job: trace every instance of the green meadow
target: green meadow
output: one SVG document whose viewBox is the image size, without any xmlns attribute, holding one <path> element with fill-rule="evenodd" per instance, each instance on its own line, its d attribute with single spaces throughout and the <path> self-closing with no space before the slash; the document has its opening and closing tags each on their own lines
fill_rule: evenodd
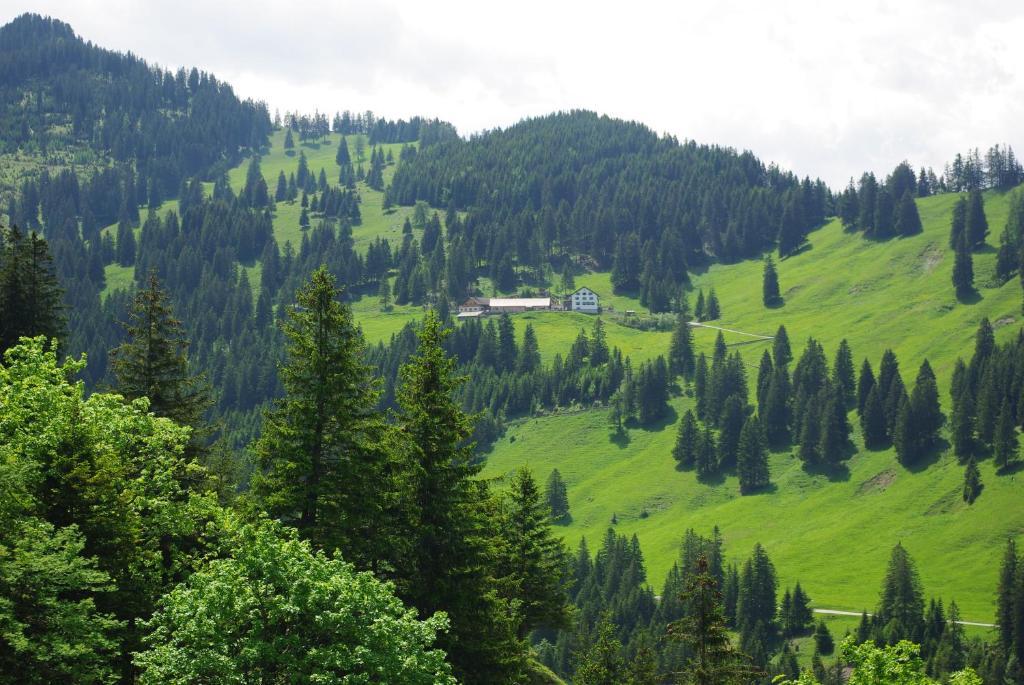
<svg viewBox="0 0 1024 685">
<path fill-rule="evenodd" d="M 857 451 L 838 474 L 809 473 L 790 452 L 772 454 L 770 491 L 741 498 L 734 476 L 710 484 L 698 483 L 693 472 L 677 472 L 671 456 L 678 418 L 694 401 L 684 393 L 673 400 L 673 417 L 650 429 L 631 427 L 626 438 L 613 438 L 607 410 L 557 414 L 517 421 L 489 454 L 484 475 L 499 478 L 520 465 L 528 465 L 542 482 L 556 466 L 568 482 L 572 521 L 561 529 L 571 547 L 585 536 L 593 549 L 615 515 L 618 533 L 638 534 L 654 585 L 658 587 L 678 554 L 679 541 L 688 527 L 707 534 L 717 524 L 724 535 L 728 556 L 736 562 L 746 558 L 756 541 L 765 545 L 778 570 L 782 587 L 800 581 L 818 607 L 856 611 L 874 608 L 891 547 L 901 541 L 917 561 L 926 593 L 959 603 L 964 620 L 992 623 L 997 568 L 1005 540 L 1024 531 L 1020 474 L 997 476 L 990 460 L 980 464 L 985 491 L 972 507 L 961 500 L 963 468 L 949 453 L 911 471 L 899 465 L 892 450 L 864 450 L 855 413 L 850 414 Z M 958 302 L 951 284 L 952 254 L 946 243 L 953 195 L 921 199 L 919 207 L 925 229 L 921 235 L 875 242 L 845 233 L 836 220 L 811 235 L 809 249 L 777 264 L 785 302 L 780 308 L 766 309 L 761 302 L 761 263 L 716 265 L 694 277 L 694 288 L 715 288 L 723 310 L 718 326 L 769 335 L 784 323 L 797 358 L 809 336 L 821 341 L 831 359 L 841 338 L 850 341 L 857 367 L 866 356 L 875 368 L 886 347 L 896 351 L 904 380 L 912 386 L 919 364 L 927 357 L 938 376 L 945 410 L 952 367 L 958 356 L 970 357 L 978 321 L 985 316 L 995 323 L 999 341 L 1018 334 L 1022 288 L 1016 279 L 997 288 L 993 282 L 995 250 L 989 247 L 975 256 L 977 295 Z M 990 245 L 997 244 L 1007 213 L 1007 195 L 986 195 Z M 770 343 L 735 344 L 749 363 L 754 365 Z M 643 347 L 647 357 L 667 352 L 668 336 L 660 333 Z M 694 337 L 698 348 L 710 352 L 716 331 L 697 328 Z M 727 335 L 727 344 L 741 343 L 742 336 Z M 540 335 L 542 348 L 555 334 Z"/>
</svg>

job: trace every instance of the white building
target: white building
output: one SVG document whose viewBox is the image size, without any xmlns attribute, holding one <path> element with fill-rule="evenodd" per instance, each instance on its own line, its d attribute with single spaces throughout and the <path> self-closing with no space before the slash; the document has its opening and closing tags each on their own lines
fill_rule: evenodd
<svg viewBox="0 0 1024 685">
<path fill-rule="evenodd" d="M 581 287 L 574 292 L 570 296 L 569 308 L 573 311 L 578 311 L 586 313 L 599 313 L 600 309 L 599 297 L 595 292 L 586 287 Z"/>
</svg>

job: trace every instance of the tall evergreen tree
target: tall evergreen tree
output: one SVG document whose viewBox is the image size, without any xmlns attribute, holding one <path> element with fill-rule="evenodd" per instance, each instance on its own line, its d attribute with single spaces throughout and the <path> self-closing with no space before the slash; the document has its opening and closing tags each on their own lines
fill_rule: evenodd
<svg viewBox="0 0 1024 685">
<path fill-rule="evenodd" d="M 969 192 L 967 202 L 965 229 L 969 249 L 977 249 L 983 246 L 989 230 L 984 208 L 984 199 L 980 190 L 976 189 Z"/>
<path fill-rule="evenodd" d="M 711 321 L 718 320 L 721 316 L 721 311 L 719 302 L 714 288 L 712 287 L 709 292 L 705 307 L 705 315 L 703 320 Z"/>
<path fill-rule="evenodd" d="M 516 367 L 519 373 L 529 374 L 540 368 L 541 362 L 539 347 L 535 331 L 531 323 L 527 323 L 524 332 L 522 345 L 518 353 L 518 361 Z"/>
<path fill-rule="evenodd" d="M 924 597 L 916 566 L 909 554 L 901 544 L 897 544 L 892 551 L 881 590 L 880 602 L 875 615 L 875 623 L 880 627 L 882 640 L 889 644 L 895 644 L 901 640 L 920 641 L 924 630 Z"/>
<path fill-rule="evenodd" d="M 911 236 L 922 232 L 922 226 L 919 214 L 911 191 L 908 189 L 899 200 L 896 209 L 895 227 L 897 232 L 901 235 L 906 236 Z"/>
<path fill-rule="evenodd" d="M 677 315 L 676 324 L 672 334 L 669 353 L 669 364 L 670 372 L 674 375 L 680 375 L 688 379 L 692 378 L 695 370 L 695 359 L 693 343 L 693 335 L 685 309 Z"/>
<path fill-rule="evenodd" d="M 43 335 L 50 339 L 63 339 L 65 333 L 64 294 L 57 281 L 47 242 L 33 231 L 27 235 L 14 228 L 0 231 L 0 353 L 16 344 L 19 338 Z"/>
<path fill-rule="evenodd" d="M 686 469 L 693 468 L 696 462 L 697 452 L 699 448 L 700 434 L 697 422 L 692 410 L 687 409 L 680 422 L 673 452 L 673 457 L 680 467 Z"/>
<path fill-rule="evenodd" d="M 869 449 L 877 449 L 883 446 L 888 438 L 884 411 L 881 400 L 878 385 L 873 385 L 870 390 L 861 415 L 861 428 L 865 445 Z"/>
<path fill-rule="evenodd" d="M 689 577 L 682 601 L 687 610 L 682 618 L 670 625 L 668 631 L 669 638 L 683 643 L 690 656 L 682 674 L 683 682 L 692 685 L 740 685 L 759 675 L 749 662 L 746 656 L 736 650 L 731 644 L 722 609 L 722 595 L 718 588 L 718 582 L 709 572 L 708 560 L 702 554 L 698 559 L 694 573 Z"/>
<path fill-rule="evenodd" d="M 1016 427 L 1012 408 L 1008 400 L 1004 398 L 997 418 L 993 441 L 993 452 L 995 465 L 1000 468 L 1005 468 L 1016 458 L 1018 443 Z"/>
<path fill-rule="evenodd" d="M 954 206 L 951 215 L 951 221 L 949 245 L 951 249 L 958 249 L 961 242 L 967 234 L 966 226 L 967 216 L 967 198 L 960 196 Z"/>
<path fill-rule="evenodd" d="M 751 416 L 746 419 L 739 440 L 737 469 L 741 494 L 748 494 L 767 487 L 770 481 L 766 448 L 762 430 L 761 423 L 756 416 Z"/>
<path fill-rule="evenodd" d="M 973 504 L 981 492 L 982 486 L 980 472 L 972 456 L 969 458 L 965 468 L 963 492 L 963 500 L 969 504 Z"/>
<path fill-rule="evenodd" d="M 403 543 L 407 550 L 399 564 L 398 590 L 425 616 L 445 610 L 451 618 L 451 630 L 438 641 L 453 663 L 458 678 L 468 683 L 504 682 L 516 676 L 521 665 L 521 654 L 515 642 L 515 628 L 505 603 L 497 596 L 488 562 L 492 552 L 487 541 L 486 486 L 475 478 L 481 467 L 473 458 L 470 419 L 452 397 L 464 380 L 455 373 L 455 360 L 447 356 L 442 345 L 447 333 L 432 310 L 426 314 L 419 335 L 418 349 L 401 371 L 402 382 L 398 392 L 398 428 L 403 438 L 407 479 L 404 512 L 408 523 Z"/>
<path fill-rule="evenodd" d="M 793 357 L 787 331 L 783 325 L 781 325 L 773 338 L 773 360 L 776 367 L 785 366 L 791 361 Z"/>
<path fill-rule="evenodd" d="M 962 237 L 957 244 L 955 252 L 952 278 L 952 282 L 958 296 L 965 296 L 974 290 L 974 281 L 973 260 L 966 237 Z"/>
<path fill-rule="evenodd" d="M 168 297 L 155 274 L 150 272 L 145 289 L 138 291 L 134 298 L 124 327 L 127 337 L 125 343 L 110 351 L 111 365 L 116 381 L 116 389 L 128 399 L 149 398 L 149 410 L 157 416 L 169 418 L 180 424 L 196 429 L 203 425 L 203 414 L 212 404 L 209 387 L 204 377 L 190 372 L 187 352 L 189 343 L 182 323 L 175 318 Z"/>
<path fill-rule="evenodd" d="M 271 515 L 294 527 L 317 547 L 327 550 L 341 549 L 346 559 L 363 568 L 374 568 L 378 562 L 392 557 L 393 542 L 384 515 L 389 489 L 386 477 L 385 427 L 376 409 L 379 393 L 370 368 L 364 360 L 364 340 L 348 306 L 339 301 L 340 292 L 326 267 L 320 266 L 296 296 L 297 305 L 290 310 L 282 328 L 287 341 L 286 360 L 279 371 L 286 393 L 264 417 L 262 433 L 254 448 L 259 472 L 253 479 L 253 492 Z"/>
<path fill-rule="evenodd" d="M 875 385 L 875 378 L 869 361 L 865 358 L 858 378 L 857 391 L 857 403 L 858 413 L 863 414 L 865 405 L 869 394 L 871 390 Z"/>
<path fill-rule="evenodd" d="M 762 291 L 762 298 L 764 306 L 769 307 L 779 304 L 781 300 L 781 296 L 777 270 L 773 261 L 769 254 L 764 260 Z"/>
<path fill-rule="evenodd" d="M 1004 656 L 1012 653 L 1014 649 L 1014 642 L 1017 629 L 1017 614 L 1016 610 L 1019 600 L 1017 596 L 1017 580 L 1021 572 L 1021 561 L 1018 556 L 1015 541 L 1011 536 L 1007 541 L 1000 569 L 996 596 L 997 606 L 996 619 L 999 636 L 999 640 Z"/>
<path fill-rule="evenodd" d="M 855 381 L 855 373 L 852 353 L 845 337 L 839 344 L 837 350 L 832 372 L 832 379 L 833 383 L 841 393 L 844 403 L 852 403 L 854 399 L 857 388 Z"/>
<path fill-rule="evenodd" d="M 550 474 L 546 484 L 545 496 L 550 513 L 551 518 L 555 521 L 564 521 L 569 515 L 569 504 L 567 494 L 567 487 L 558 469 L 554 468 Z"/>
</svg>

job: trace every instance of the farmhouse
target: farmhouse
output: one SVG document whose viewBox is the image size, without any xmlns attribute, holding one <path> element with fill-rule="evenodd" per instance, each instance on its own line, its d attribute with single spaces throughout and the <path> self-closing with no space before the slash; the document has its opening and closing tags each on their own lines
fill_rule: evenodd
<svg viewBox="0 0 1024 685">
<path fill-rule="evenodd" d="M 500 298 L 470 297 L 459 306 L 459 313 L 457 318 L 463 319 L 472 318 L 491 313 L 520 313 L 528 311 L 550 310 L 555 308 L 556 302 L 551 297 L 533 298 Z"/>
<path fill-rule="evenodd" d="M 599 313 L 600 309 L 599 297 L 595 292 L 586 287 L 581 287 L 574 292 L 570 296 L 568 304 L 569 309 L 586 313 Z"/>
</svg>

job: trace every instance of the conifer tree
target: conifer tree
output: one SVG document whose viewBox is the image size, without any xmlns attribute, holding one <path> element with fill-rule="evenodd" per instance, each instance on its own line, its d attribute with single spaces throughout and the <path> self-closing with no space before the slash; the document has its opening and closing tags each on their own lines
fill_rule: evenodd
<svg viewBox="0 0 1024 685">
<path fill-rule="evenodd" d="M 967 199 L 961 195 L 956 202 L 951 213 L 951 223 L 949 244 L 950 248 L 956 250 L 967 233 L 966 229 L 967 213 Z"/>
<path fill-rule="evenodd" d="M 717 472 L 718 466 L 716 458 L 716 448 L 715 439 L 711 429 L 706 427 L 701 434 L 695 459 L 696 474 L 699 480 L 705 480 Z"/>
<path fill-rule="evenodd" d="M 576 665 L 573 681 L 574 685 L 618 685 L 625 682 L 626 674 L 626 665 L 622 653 L 622 644 L 615 635 L 614 628 L 610 616 L 605 615 L 598 624 L 596 638 L 592 646 L 580 656 Z"/>
<path fill-rule="evenodd" d="M 286 150 L 294 148 L 294 140 L 292 134 L 291 128 L 290 127 L 286 129 L 286 134 L 284 140 L 283 146 Z"/>
<path fill-rule="evenodd" d="M 609 349 L 602 319 L 599 316 L 595 321 L 593 326 L 589 349 L 590 362 L 592 366 L 596 366 L 606 363 L 609 358 Z"/>
<path fill-rule="evenodd" d="M 886 423 L 878 386 L 874 384 L 870 390 L 861 415 L 861 428 L 865 445 L 869 449 L 877 449 L 883 447 L 887 439 Z"/>
<path fill-rule="evenodd" d="M 742 431 L 745 424 L 745 413 L 744 404 L 737 395 L 731 395 L 724 404 L 718 423 L 719 429 L 718 448 L 718 465 L 720 469 L 726 470 L 730 469 L 736 465 L 738 449 Z"/>
<path fill-rule="evenodd" d="M 516 603 L 517 637 L 523 641 L 528 634 L 541 627 L 554 629 L 567 627 L 569 622 L 568 589 L 568 558 L 562 542 L 552 534 L 547 503 L 542 501 L 541 494 L 529 470 L 522 466 L 513 475 L 507 492 L 502 502 L 498 528 L 500 532 L 497 575 L 504 595 Z"/>
<path fill-rule="evenodd" d="M 64 294 L 57 281 L 47 241 L 34 232 L 25 235 L 16 226 L 6 230 L 0 229 L 0 353 L 16 344 L 20 337 L 45 336 L 49 339 L 63 339 L 65 333 Z"/>
<path fill-rule="evenodd" d="M 135 295 L 124 326 L 127 337 L 125 342 L 110 352 L 111 365 L 116 381 L 116 389 L 128 399 L 149 398 L 149 411 L 158 416 L 172 419 L 179 424 L 197 429 L 203 425 L 203 413 L 212 405 L 209 388 L 204 377 L 190 373 L 187 352 L 189 344 L 182 323 L 175 318 L 167 296 L 155 274 L 151 271 L 146 287 Z"/>
<path fill-rule="evenodd" d="M 517 345 L 515 339 L 515 335 L 514 324 L 511 318 L 507 313 L 503 313 L 500 317 L 498 323 L 498 371 L 510 371 L 515 370 L 518 353 Z"/>
<path fill-rule="evenodd" d="M 980 472 L 973 458 L 974 457 L 970 457 L 965 468 L 963 492 L 963 500 L 971 505 L 979 495 L 982 487 Z"/>
<path fill-rule="evenodd" d="M 970 394 L 970 389 L 965 383 L 954 397 L 950 419 L 951 429 L 951 438 L 954 454 L 961 458 L 967 457 L 973 452 L 974 432 L 973 404 Z"/>
<path fill-rule="evenodd" d="M 1006 468 L 1016 457 L 1018 443 L 1015 423 L 1011 406 L 1008 401 L 1004 398 L 997 418 L 993 440 L 993 452 L 995 465 L 999 468 Z"/>
<path fill-rule="evenodd" d="M 134 265 L 136 254 L 136 243 L 133 230 L 129 223 L 125 221 L 121 221 L 118 225 L 116 247 L 116 261 L 120 266 L 129 267 Z"/>
<path fill-rule="evenodd" d="M 765 258 L 763 272 L 762 297 L 764 306 L 769 307 L 777 305 L 781 300 L 781 296 L 777 271 L 773 261 L 770 255 Z"/>
<path fill-rule="evenodd" d="M 282 328 L 287 341 L 286 360 L 279 370 L 285 394 L 264 417 L 262 433 L 254 448 L 259 472 L 253 479 L 253 493 L 272 516 L 297 528 L 301 535 L 323 550 L 341 549 L 345 559 L 362 568 L 375 568 L 378 562 L 392 557 L 393 541 L 384 514 L 389 487 L 386 477 L 385 426 L 376 409 L 379 393 L 370 368 L 364 360 L 364 341 L 350 309 L 339 301 L 340 292 L 326 267 L 320 266 L 296 296 L 297 305 L 290 310 Z"/>
<path fill-rule="evenodd" d="M 403 438 L 407 474 L 405 512 L 407 527 L 402 545 L 408 549 L 399 565 L 399 590 L 424 616 L 445 610 L 451 618 L 451 630 L 439 639 L 439 645 L 449 655 L 459 679 L 470 683 L 504 682 L 517 676 L 521 655 L 515 643 L 514 627 L 507 606 L 496 595 L 488 561 L 492 553 L 486 539 L 486 486 L 475 478 L 481 467 L 473 458 L 471 421 L 452 397 L 464 380 L 455 373 L 455 360 L 447 356 L 441 344 L 449 331 L 443 328 L 432 310 L 423 319 L 417 351 L 403 367 L 398 395 L 398 428 Z"/>
<path fill-rule="evenodd" d="M 687 610 L 683 618 L 669 625 L 668 634 L 670 639 L 682 642 L 690 656 L 683 672 L 683 682 L 693 685 L 737 685 L 759 675 L 751 666 L 748 659 L 731 645 L 722 607 L 722 598 L 717 581 L 709 572 L 708 560 L 702 554 L 697 561 L 695 571 L 688 580 L 686 590 L 682 598 Z"/>
<path fill-rule="evenodd" d="M 545 496 L 552 520 L 557 521 L 564 521 L 569 515 L 569 504 L 567 494 L 567 487 L 559 471 L 555 467 L 549 476 L 546 486 Z"/>
<path fill-rule="evenodd" d="M 767 487 L 770 481 L 766 448 L 762 430 L 761 423 L 756 416 L 751 416 L 746 419 L 739 438 L 737 470 L 738 474 L 741 494 L 748 494 Z"/>
<path fill-rule="evenodd" d="M 834 650 L 834 642 L 830 632 L 824 620 L 819 620 L 815 629 L 814 637 L 816 653 L 827 656 L 832 654 Z"/>
<path fill-rule="evenodd" d="M 282 202 L 288 200 L 288 187 L 286 178 L 282 169 L 279 173 L 277 181 L 274 198 L 276 202 Z"/>
<path fill-rule="evenodd" d="M 669 367 L 673 376 L 680 375 L 688 379 L 692 378 L 695 370 L 695 361 L 693 343 L 693 334 L 684 309 L 677 316 L 675 327 L 672 334 L 669 353 Z"/>
<path fill-rule="evenodd" d="M 785 366 L 776 366 L 766 396 L 765 404 L 759 410 L 764 426 L 766 438 L 769 444 L 775 447 L 781 447 L 789 438 L 789 410 L 790 388 L 788 373 Z"/>
<path fill-rule="evenodd" d="M 952 282 L 958 296 L 962 297 L 973 291 L 974 287 L 973 257 L 972 257 L 965 234 L 958 243 L 955 250 L 954 263 L 952 277 Z"/>
<path fill-rule="evenodd" d="M 378 294 L 381 311 L 387 312 L 392 309 L 391 290 L 388 279 L 385 277 L 381 279 Z"/>
<path fill-rule="evenodd" d="M 791 361 L 793 357 L 787 331 L 781 324 L 773 339 L 773 361 L 776 367 L 785 366 Z"/>
<path fill-rule="evenodd" d="M 538 341 L 532 323 L 527 323 L 524 331 L 523 342 L 518 354 L 517 369 L 519 373 L 528 374 L 540 368 L 541 360 Z"/>
<path fill-rule="evenodd" d="M 857 388 L 852 353 L 845 337 L 839 344 L 833 366 L 832 373 L 832 382 L 836 386 L 842 397 L 844 404 L 849 404 L 853 402 Z"/>
<path fill-rule="evenodd" d="M 709 292 L 705 307 L 705 316 L 704 320 L 712 321 L 717 320 L 721 317 L 720 305 L 714 288 L 712 287 Z"/>
<path fill-rule="evenodd" d="M 938 433 L 944 421 L 940 406 L 935 376 L 926 358 L 922 363 L 915 382 L 915 386 L 910 396 L 910 405 L 915 426 L 915 439 L 919 450 L 924 450 L 935 444 L 938 440 Z"/>
<path fill-rule="evenodd" d="M 1017 580 L 1021 573 L 1021 561 L 1018 557 L 1014 538 L 1008 538 L 1000 568 L 996 597 L 997 601 L 997 609 L 996 618 L 1000 644 L 1003 654 L 1008 655 L 1013 652 L 1015 636 L 1018 629 L 1018 619 L 1016 610 L 1020 600 L 1017 596 Z"/>
<path fill-rule="evenodd" d="M 924 598 L 916 566 L 907 551 L 901 544 L 897 544 L 892 550 L 882 587 L 879 607 L 876 611 L 875 621 L 883 630 L 882 639 L 889 644 L 894 644 L 900 640 L 920 641 L 923 633 L 924 625 Z"/>
<path fill-rule="evenodd" d="M 904 402 L 900 404 L 892 436 L 893 446 L 896 452 L 898 460 L 905 466 L 912 464 L 920 456 L 917 432 L 918 428 L 915 421 L 915 417 L 909 402 Z"/>
<path fill-rule="evenodd" d="M 915 235 L 923 230 L 919 214 L 911 191 L 908 189 L 899 201 L 896 208 L 896 230 L 900 235 L 907 236 Z"/>
<path fill-rule="evenodd" d="M 863 415 L 866 402 L 871 389 L 875 386 L 875 378 L 869 361 L 865 358 L 862 365 L 857 385 L 857 405 L 858 413 Z"/>
<path fill-rule="evenodd" d="M 969 192 L 968 196 L 965 223 L 965 233 L 967 237 L 968 249 L 976 250 L 984 245 L 989 229 L 984 208 L 984 200 L 980 190 L 976 189 Z"/>
<path fill-rule="evenodd" d="M 804 591 L 798 581 L 795 586 L 793 591 L 790 612 L 788 619 L 793 635 L 798 635 L 803 633 L 809 629 L 813 621 L 813 612 L 810 606 L 810 599 Z"/>
<path fill-rule="evenodd" d="M 696 321 L 701 322 L 708 320 L 705 310 L 705 298 L 703 289 L 698 290 L 698 296 L 695 304 L 694 317 Z"/>
<path fill-rule="evenodd" d="M 687 469 L 695 467 L 697 453 L 699 446 L 700 436 L 698 424 L 692 410 L 687 409 L 680 422 L 677 437 L 673 451 L 673 457 L 681 468 Z"/>
</svg>

